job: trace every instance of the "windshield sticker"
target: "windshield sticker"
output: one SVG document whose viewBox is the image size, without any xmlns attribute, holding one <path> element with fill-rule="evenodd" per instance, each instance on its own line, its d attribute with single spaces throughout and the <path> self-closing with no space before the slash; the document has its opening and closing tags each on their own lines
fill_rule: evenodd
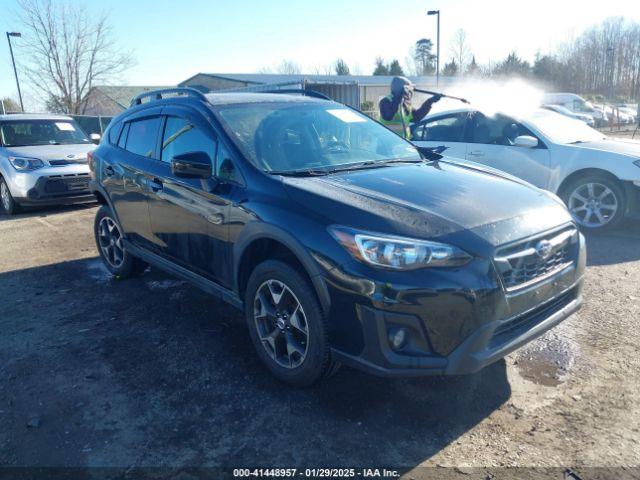
<svg viewBox="0 0 640 480">
<path fill-rule="evenodd" d="M 65 131 L 75 131 L 75 130 L 74 126 L 70 123 L 66 122 L 56 122 L 55 124 L 58 129 L 58 130 Z"/>
<path fill-rule="evenodd" d="M 350 123 L 365 122 L 366 120 L 350 110 L 344 109 L 330 109 L 326 111 L 332 115 L 346 123 Z"/>
</svg>

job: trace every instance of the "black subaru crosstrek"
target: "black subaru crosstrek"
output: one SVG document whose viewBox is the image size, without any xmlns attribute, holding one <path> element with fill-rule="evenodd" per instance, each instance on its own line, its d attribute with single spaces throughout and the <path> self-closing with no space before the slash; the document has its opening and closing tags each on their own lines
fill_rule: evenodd
<svg viewBox="0 0 640 480">
<path fill-rule="evenodd" d="M 584 240 L 559 198 L 500 172 L 454 163 L 433 152 L 421 151 L 380 124 L 357 111 L 314 94 L 242 93 L 204 94 L 189 88 L 146 93 L 134 100 L 132 107 L 113 119 L 99 147 L 90 158 L 92 190 L 102 204 L 95 219 L 96 246 L 109 271 L 123 278 L 142 273 L 149 264 L 186 280 L 243 310 L 250 336 L 261 360 L 276 377 L 291 384 L 307 385 L 333 372 L 342 363 L 383 375 L 462 374 L 475 372 L 553 327 L 579 308 L 585 264 Z"/>
</svg>

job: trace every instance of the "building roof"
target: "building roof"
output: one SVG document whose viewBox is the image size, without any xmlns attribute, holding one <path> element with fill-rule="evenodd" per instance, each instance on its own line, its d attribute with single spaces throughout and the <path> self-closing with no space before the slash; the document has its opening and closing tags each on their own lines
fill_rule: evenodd
<svg viewBox="0 0 640 480">
<path fill-rule="evenodd" d="M 91 89 L 93 90 L 97 90 L 112 100 L 125 109 L 128 108 L 132 99 L 141 93 L 159 89 L 174 88 L 170 86 L 96 86 Z"/>
<path fill-rule="evenodd" d="M 295 74 L 290 75 L 284 74 L 226 73 L 199 73 L 179 83 L 182 85 L 200 75 L 216 78 L 241 82 L 258 85 L 263 84 L 284 84 L 288 82 L 300 82 L 304 80 L 311 82 L 324 83 L 357 83 L 364 86 L 369 85 L 389 85 L 394 76 L 354 75 L 329 75 Z M 418 85 L 434 85 L 436 82 L 436 76 L 409 76 L 408 78 L 414 83 Z M 446 77 L 441 77 L 439 81 L 448 83 L 450 79 Z"/>
</svg>

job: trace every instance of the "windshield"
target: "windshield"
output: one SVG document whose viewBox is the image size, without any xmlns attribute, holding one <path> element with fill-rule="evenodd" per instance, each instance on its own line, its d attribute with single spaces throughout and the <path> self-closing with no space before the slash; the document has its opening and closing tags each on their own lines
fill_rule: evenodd
<svg viewBox="0 0 640 480">
<path fill-rule="evenodd" d="M 11 120 L 0 123 L 0 132 L 2 144 L 8 147 L 49 145 L 70 144 L 87 144 L 91 143 L 85 132 L 80 127 L 78 124 L 71 120 L 41 120 Z"/>
<path fill-rule="evenodd" d="M 331 170 L 335 168 L 368 162 L 383 162 L 396 159 L 419 160 L 420 156 L 414 146 L 364 115 L 347 108 L 333 104 L 289 103 L 274 103 L 233 105 L 220 108 L 218 112 L 228 131 L 251 161 L 259 168 L 267 172 L 288 172 L 312 170 Z"/>
<path fill-rule="evenodd" d="M 565 144 L 572 143 L 577 143 L 601 140 L 607 138 L 602 133 L 588 126 L 584 122 L 577 120 L 549 111 L 540 111 L 528 118 L 530 124 L 555 143 L 561 143 Z"/>
</svg>

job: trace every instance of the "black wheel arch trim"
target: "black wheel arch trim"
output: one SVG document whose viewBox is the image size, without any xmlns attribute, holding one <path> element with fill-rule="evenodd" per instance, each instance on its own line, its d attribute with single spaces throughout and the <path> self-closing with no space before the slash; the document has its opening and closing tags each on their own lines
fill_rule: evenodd
<svg viewBox="0 0 640 480">
<path fill-rule="evenodd" d="M 328 312 L 331 305 L 330 295 L 320 267 L 309 252 L 302 244 L 302 243 L 291 234 L 274 225 L 262 222 L 253 222 L 246 225 L 233 247 L 233 288 L 235 293 L 240 295 L 240 284 L 239 286 L 241 260 L 246 250 L 254 241 L 266 239 L 277 241 L 293 252 L 298 261 L 301 263 L 310 279 L 313 287 L 317 294 L 321 305 L 325 312 Z"/>
<path fill-rule="evenodd" d="M 90 192 L 94 195 L 99 203 L 101 203 L 98 198 L 98 194 L 104 199 L 111 212 L 115 218 L 116 222 L 120 225 L 120 221 L 116 210 L 113 205 L 110 197 L 107 193 L 105 188 L 98 182 L 94 180 L 89 180 L 89 188 Z M 126 237 L 123 231 L 123 237 L 127 238 Z"/>
</svg>

